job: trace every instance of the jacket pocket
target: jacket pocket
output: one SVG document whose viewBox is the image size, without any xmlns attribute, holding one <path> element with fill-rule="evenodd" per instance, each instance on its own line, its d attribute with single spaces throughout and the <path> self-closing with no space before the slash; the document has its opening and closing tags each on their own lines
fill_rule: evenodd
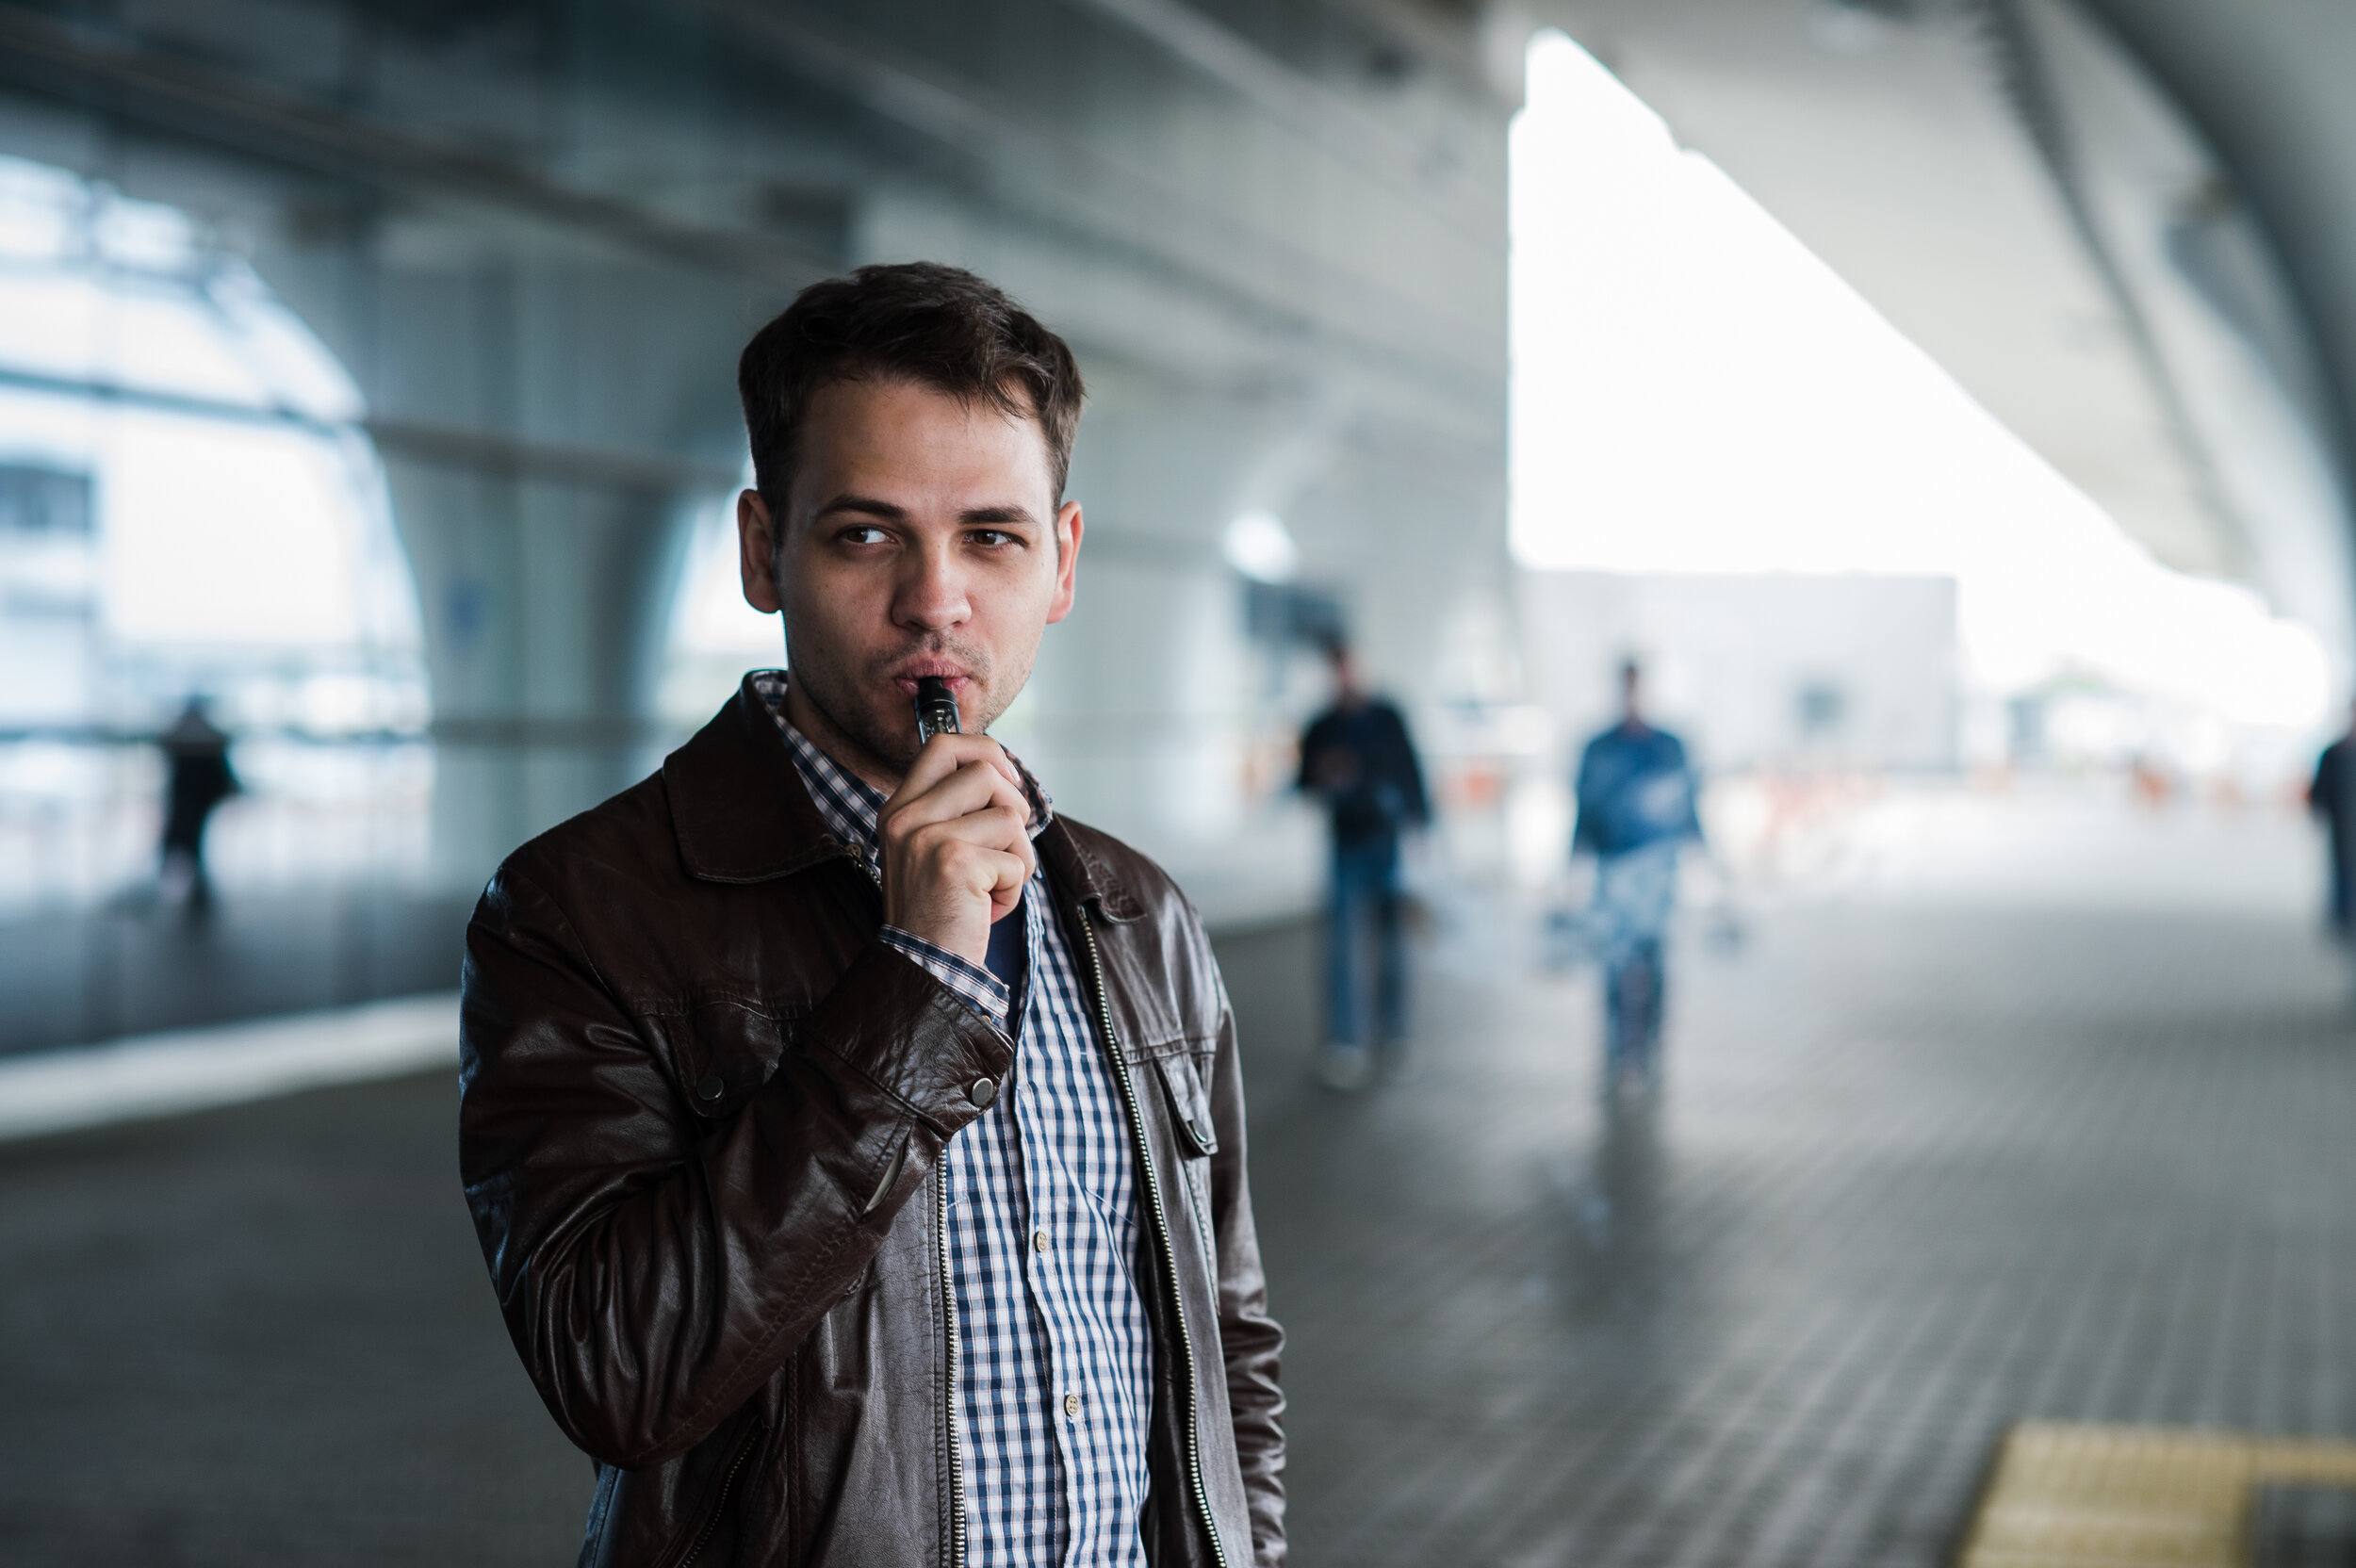
<svg viewBox="0 0 2356 1568">
<path fill-rule="evenodd" d="M 1156 1058 L 1155 1067 L 1164 1088 L 1182 1151 L 1191 1158 L 1203 1158 L 1218 1152 L 1219 1145 L 1210 1108 L 1209 1096 L 1191 1055 L 1181 1051 Z"/>
<path fill-rule="evenodd" d="M 1218 1245 L 1212 1217 L 1211 1157 L 1219 1148 L 1210 1115 L 1209 1096 L 1191 1055 L 1182 1052 L 1157 1058 L 1155 1066 L 1170 1111 L 1176 1145 L 1182 1156 L 1175 1175 L 1185 1196 L 1196 1237 L 1196 1253 L 1210 1302 L 1216 1307 L 1219 1298 Z"/>
<path fill-rule="evenodd" d="M 681 1096 L 695 1114 L 709 1122 L 728 1119 L 774 1074 L 796 1030 L 799 1019 L 765 1012 L 739 1003 L 698 1004 L 686 1012 L 661 1019 L 658 1025 L 668 1041 Z"/>
<path fill-rule="evenodd" d="M 730 1511 L 742 1500 L 748 1478 L 745 1472 L 769 1427 L 757 1396 L 688 1452 L 663 1463 L 634 1469 L 600 1465 L 598 1485 L 578 1568 L 623 1568 L 623 1564 L 678 1568 L 694 1561 L 701 1568 L 732 1560 L 738 1531 Z"/>
<path fill-rule="evenodd" d="M 678 1568 L 694 1568 L 708 1558 L 734 1560 L 739 1531 L 731 1527 L 725 1530 L 727 1551 L 719 1552 L 725 1528 L 741 1523 L 729 1515 L 730 1507 L 746 1484 L 745 1467 L 770 1429 L 766 1420 L 758 1412 L 748 1412 L 742 1434 L 727 1447 L 728 1457 L 704 1504 L 697 1510 L 701 1519 L 686 1544 L 684 1555 L 677 1559 Z"/>
</svg>

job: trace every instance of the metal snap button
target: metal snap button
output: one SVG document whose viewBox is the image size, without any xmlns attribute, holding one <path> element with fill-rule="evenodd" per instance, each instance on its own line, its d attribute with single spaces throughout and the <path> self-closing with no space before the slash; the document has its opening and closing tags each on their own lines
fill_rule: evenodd
<svg viewBox="0 0 2356 1568">
<path fill-rule="evenodd" d="M 717 1074 L 705 1074 L 695 1085 L 695 1093 L 699 1099 L 709 1102 L 720 1099 L 726 1091 L 725 1080 Z"/>
<path fill-rule="evenodd" d="M 989 1076 L 975 1079 L 967 1091 L 970 1102 L 977 1107 L 987 1108 L 994 1101 L 999 1086 Z"/>
</svg>

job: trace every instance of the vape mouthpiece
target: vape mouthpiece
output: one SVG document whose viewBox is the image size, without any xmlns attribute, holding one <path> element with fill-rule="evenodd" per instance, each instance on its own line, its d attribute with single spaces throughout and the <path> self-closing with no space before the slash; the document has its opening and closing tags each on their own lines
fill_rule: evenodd
<svg viewBox="0 0 2356 1568">
<path fill-rule="evenodd" d="M 920 745 L 927 743 L 935 734 L 962 732 L 956 698 L 946 680 L 938 677 L 918 678 L 914 705 Z"/>
</svg>

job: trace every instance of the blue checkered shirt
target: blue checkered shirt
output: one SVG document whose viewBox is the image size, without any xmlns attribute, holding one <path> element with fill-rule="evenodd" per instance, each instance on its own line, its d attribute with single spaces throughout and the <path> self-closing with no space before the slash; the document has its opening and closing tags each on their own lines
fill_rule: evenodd
<svg viewBox="0 0 2356 1568">
<path fill-rule="evenodd" d="M 998 1028 L 1018 1018 L 1016 1066 L 999 1098 L 948 1144 L 948 1241 L 957 1315 L 959 1437 L 963 1446 L 968 1562 L 974 1568 L 1145 1568 L 1139 1521 L 1147 1492 L 1150 1330 L 1132 1273 L 1139 1234 L 1132 1156 L 1121 1102 L 1097 1044 L 1086 996 L 1042 871 L 1034 874 L 1013 918 L 1024 921 L 1023 995 L 1017 999 L 991 972 L 892 926 L 879 939 L 920 963 Z M 755 678 L 823 818 L 879 878 L 878 811 L 886 797 L 832 761 L 784 718 L 782 675 Z M 1049 801 L 1025 771 L 1037 834 L 1051 820 Z"/>
</svg>

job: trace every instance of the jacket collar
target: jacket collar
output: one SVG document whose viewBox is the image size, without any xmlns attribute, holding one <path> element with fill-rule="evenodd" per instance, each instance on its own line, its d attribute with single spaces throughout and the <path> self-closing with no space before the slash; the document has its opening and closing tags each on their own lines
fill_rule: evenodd
<svg viewBox="0 0 2356 1568">
<path fill-rule="evenodd" d="M 737 693 L 703 728 L 665 760 L 663 769 L 677 840 L 685 868 L 698 879 L 726 883 L 754 883 L 788 876 L 826 860 L 855 857 L 859 852 L 830 832 L 787 751 L 785 741 L 755 684 L 755 672 L 746 674 Z M 1034 840 L 1053 884 L 1079 903 L 1094 903 L 1105 919 L 1123 922 L 1140 917 L 1144 907 L 1058 812 Z"/>
<path fill-rule="evenodd" d="M 1104 919 L 1122 923 L 1139 918 L 1145 910 L 1129 888 L 1095 855 L 1065 816 L 1059 813 L 1033 840 L 1052 884 L 1079 905 L 1094 904 Z"/>
<path fill-rule="evenodd" d="M 664 760 L 663 771 L 676 835 L 685 868 L 700 880 L 751 884 L 788 875 L 825 860 L 857 853 L 830 833 L 786 751 L 783 739 L 747 673 L 737 693 L 704 727 Z"/>
</svg>

